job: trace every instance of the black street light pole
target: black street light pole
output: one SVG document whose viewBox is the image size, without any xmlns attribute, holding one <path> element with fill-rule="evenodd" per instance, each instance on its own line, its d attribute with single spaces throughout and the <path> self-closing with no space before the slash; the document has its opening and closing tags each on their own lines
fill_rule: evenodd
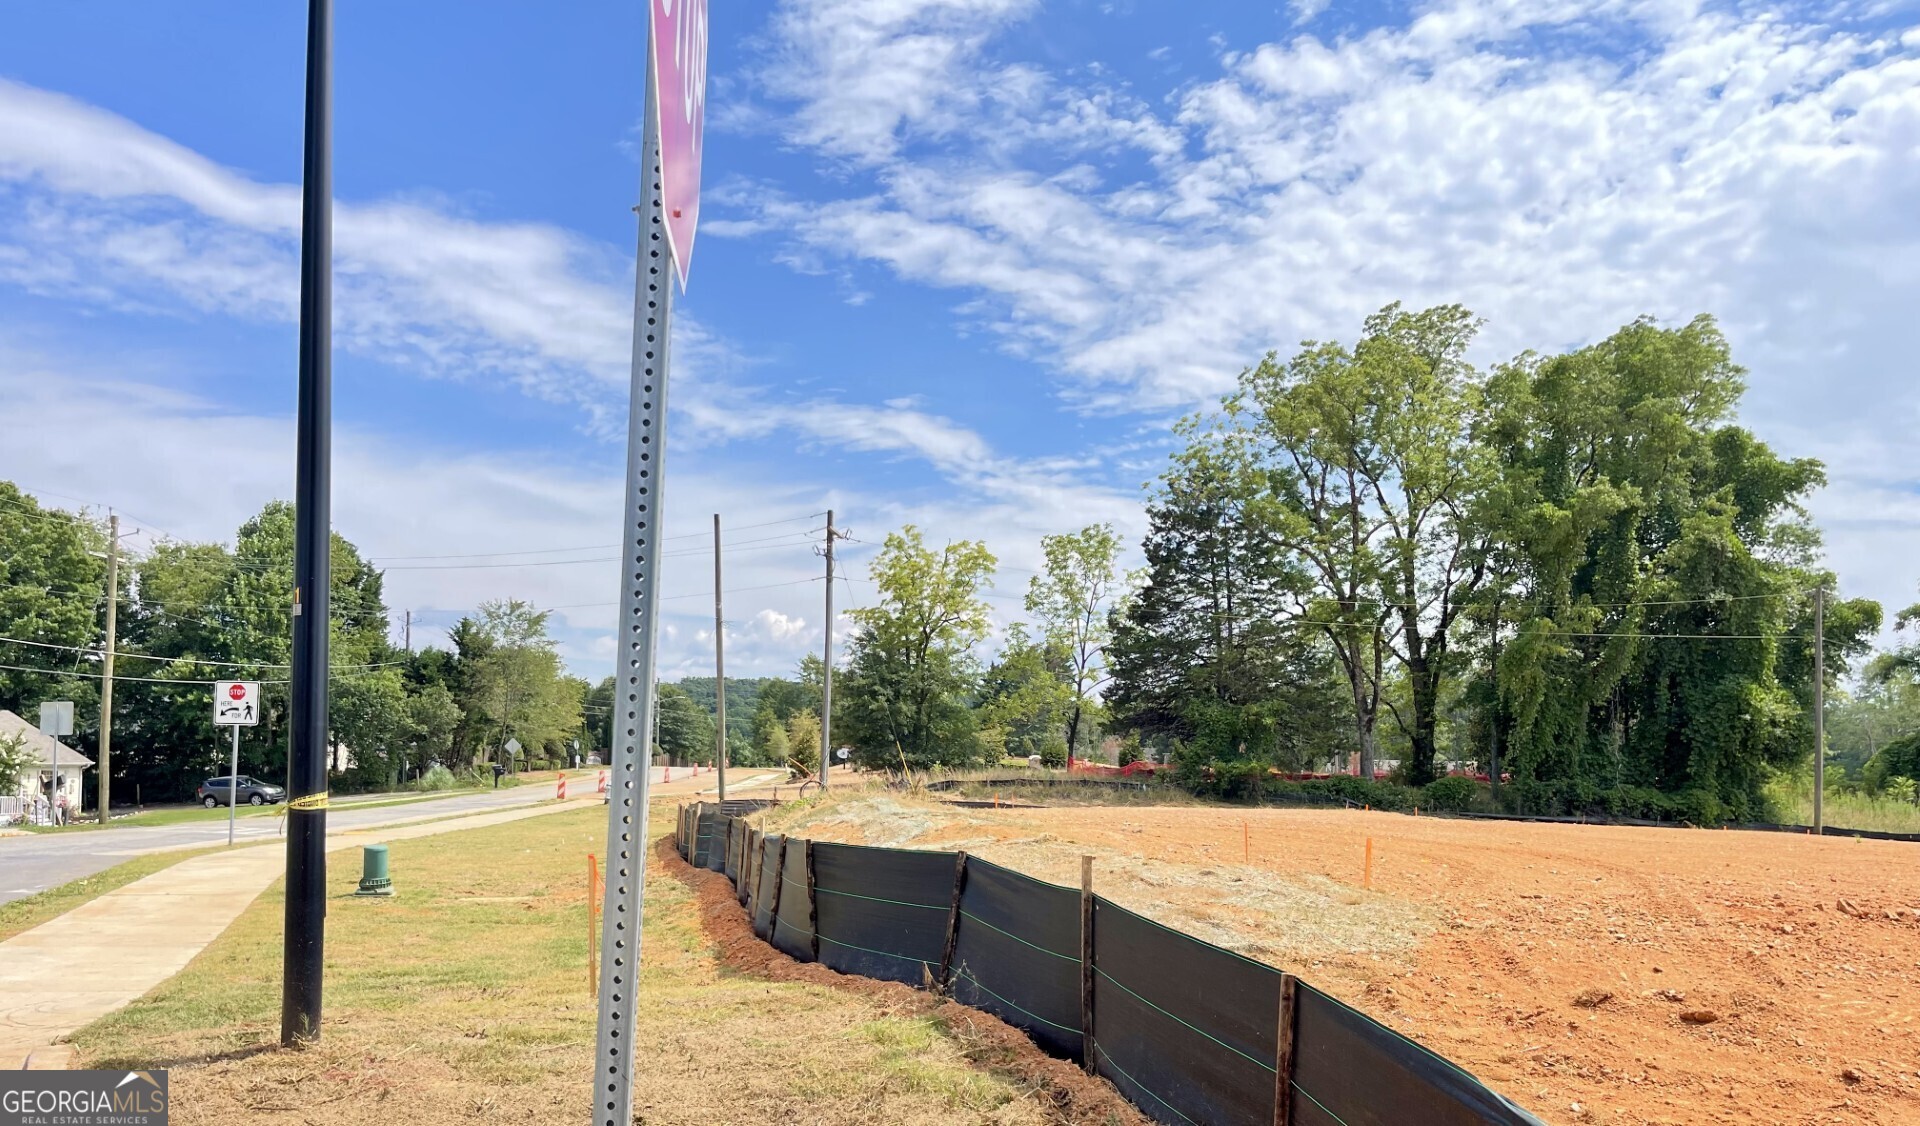
<svg viewBox="0 0 1920 1126">
<path fill-rule="evenodd" d="M 331 0 L 309 0 L 302 233 L 294 580 L 292 628 L 290 770 L 283 969 L 282 1044 L 317 1041 L 320 1033 L 325 903 L 325 852 L 327 789 L 330 549 L 330 471 L 331 57 L 332 35 Z"/>
</svg>

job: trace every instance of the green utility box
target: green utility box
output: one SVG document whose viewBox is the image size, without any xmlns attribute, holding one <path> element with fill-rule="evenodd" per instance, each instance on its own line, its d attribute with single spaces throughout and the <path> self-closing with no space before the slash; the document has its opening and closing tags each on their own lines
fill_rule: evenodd
<svg viewBox="0 0 1920 1126">
<path fill-rule="evenodd" d="M 363 847 L 363 874 L 355 896 L 391 896 L 395 894 L 390 876 L 388 849 L 386 845 L 379 844 Z"/>
</svg>

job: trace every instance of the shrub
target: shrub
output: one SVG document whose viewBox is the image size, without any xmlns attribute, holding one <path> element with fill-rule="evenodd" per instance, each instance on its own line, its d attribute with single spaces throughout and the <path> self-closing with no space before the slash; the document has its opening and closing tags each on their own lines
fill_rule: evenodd
<svg viewBox="0 0 1920 1126">
<path fill-rule="evenodd" d="M 1429 809 L 1456 812 L 1464 812 L 1470 809 L 1478 793 L 1478 787 L 1473 779 L 1459 776 L 1448 776 L 1437 779 L 1426 785 L 1422 791 L 1421 804 Z"/>
<path fill-rule="evenodd" d="M 1118 749 L 1117 764 L 1123 767 L 1141 761 L 1144 756 L 1140 740 L 1137 732 L 1126 736 Z"/>
<path fill-rule="evenodd" d="M 1068 748 L 1063 736 L 1054 733 L 1041 743 L 1039 750 L 1043 766 L 1051 768 L 1064 768 L 1068 762 Z"/>
<path fill-rule="evenodd" d="M 1719 797 L 1708 790 L 1695 788 L 1675 796 L 1676 812 L 1679 818 L 1699 826 L 1710 826 L 1717 825 L 1728 819 L 1729 810 Z"/>
<path fill-rule="evenodd" d="M 412 782 L 410 789 L 422 792 L 433 792 L 450 790 L 456 787 L 457 781 L 453 772 L 443 765 L 436 764 Z"/>
</svg>

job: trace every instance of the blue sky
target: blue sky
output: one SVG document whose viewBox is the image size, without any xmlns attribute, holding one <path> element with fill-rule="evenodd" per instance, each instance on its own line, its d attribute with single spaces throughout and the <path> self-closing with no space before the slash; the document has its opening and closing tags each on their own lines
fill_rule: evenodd
<svg viewBox="0 0 1920 1126">
<path fill-rule="evenodd" d="M 1744 420 L 1785 453 L 1826 459 L 1833 481 L 1813 502 L 1846 590 L 1906 605 L 1920 572 L 1920 472 L 1910 446 L 1920 409 L 1909 328 L 1920 291 L 1920 13 L 1912 3 L 1798 6 L 1484 0 L 1359 5 L 1057 0 L 783 0 L 715 6 L 702 234 L 677 330 L 668 494 L 668 673 L 703 671 L 710 658 L 710 568 L 699 534 L 715 510 L 740 533 L 727 580 L 730 666 L 746 674 L 784 671 L 822 635 L 814 514 L 832 506 L 853 530 L 852 574 L 885 531 L 913 520 L 935 537 L 985 537 L 1004 562 L 997 605 L 1011 617 L 1043 534 L 1103 519 L 1140 532 L 1140 487 L 1165 457 L 1167 421 L 1222 392 L 1242 365 L 1308 337 L 1348 337 L 1382 303 L 1462 301 L 1489 319 L 1480 359 L 1591 341 L 1635 316 L 1719 315 L 1752 377 Z M 607 671 L 614 575 L 598 549 L 616 537 L 645 11 L 643 4 L 343 3 L 336 12 L 337 527 L 389 567 L 390 600 L 428 641 L 482 598 L 516 595 L 553 607 L 569 661 L 590 676 Z M 0 448 L 0 473 L 61 503 L 113 504 L 153 535 L 222 539 L 264 500 L 290 494 L 303 12 L 297 3 L 9 5 L 0 14 L 0 398 L 15 432 Z"/>
</svg>

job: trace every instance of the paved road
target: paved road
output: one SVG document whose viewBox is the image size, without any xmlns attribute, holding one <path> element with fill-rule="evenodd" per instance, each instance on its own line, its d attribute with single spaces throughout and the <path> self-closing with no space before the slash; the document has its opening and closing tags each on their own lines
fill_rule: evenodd
<svg viewBox="0 0 1920 1126">
<path fill-rule="evenodd" d="M 219 819 L 150 827 L 136 826 L 65 834 L 53 833 L 0 837 L 0 904 L 94 874 L 140 854 L 225 843 L 228 822 Z M 384 808 L 355 810 L 349 805 L 329 810 L 328 831 L 397 824 L 452 815 L 513 808 L 554 798 L 554 785 L 548 783 L 454 795 Z M 273 839 L 281 834 L 281 817 L 240 818 L 235 831 L 236 840 Z M 593 786 L 595 773 L 589 769 L 569 778 L 570 796 L 579 796 Z M 688 772 L 683 768 L 675 771 L 676 788 Z M 653 769 L 653 783 L 662 782 L 662 768 Z"/>
</svg>

